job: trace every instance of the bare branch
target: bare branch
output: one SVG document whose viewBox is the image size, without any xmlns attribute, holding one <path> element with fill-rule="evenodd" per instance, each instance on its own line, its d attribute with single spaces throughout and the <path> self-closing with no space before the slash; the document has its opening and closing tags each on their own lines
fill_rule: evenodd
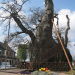
<svg viewBox="0 0 75 75">
<path fill-rule="evenodd" d="M 8 19 L 6 18 L 1 20 L 0 25 L 1 25 Z"/>
<path fill-rule="evenodd" d="M 6 25 L 5 27 L 4 25 L 4 29 L 3 33 L 4 33 L 8 30 L 8 26 L 10 25 Z"/>
<path fill-rule="evenodd" d="M 7 41 L 9 42 L 13 40 L 13 38 L 17 37 L 18 35 L 24 33 L 22 32 L 15 32 L 17 33 L 13 33 L 9 35 L 8 34 Z"/>
<path fill-rule="evenodd" d="M 25 19 L 24 16 L 22 18 L 20 14 L 20 17 L 19 15 L 17 16 L 21 19 L 22 23 L 24 23 L 27 29 L 28 29 L 32 31 L 36 30 L 32 28 L 31 28 L 28 23 L 28 22 L 25 21 L 26 17 Z"/>
<path fill-rule="evenodd" d="M 12 34 L 9 36 L 13 37 L 23 33 L 24 32 L 17 32 Z"/>
<path fill-rule="evenodd" d="M 18 12 L 21 11 L 22 8 L 24 4 L 28 1 L 30 0 L 24 0 L 26 1 L 23 0 L 21 5 L 18 6 L 20 6 L 20 10 L 19 8 Z"/>
<path fill-rule="evenodd" d="M 3 7 L 0 8 L 0 9 L 4 9 L 3 10 L 8 12 L 10 13 L 12 12 L 8 11 L 9 10 Z"/>
<path fill-rule="evenodd" d="M 70 20 L 68 16 L 69 15 L 66 15 L 67 21 L 67 28 L 65 32 L 65 47 L 67 47 L 68 41 L 68 32 L 70 29 Z"/>
<path fill-rule="evenodd" d="M 41 22 L 43 15 L 44 17 L 45 11 L 43 9 L 37 8 L 35 9 L 30 9 L 30 10 L 32 14 L 30 20 L 31 23 L 37 25 L 38 25 L 39 22 Z"/>
<path fill-rule="evenodd" d="M 11 19 L 11 16 L 8 23 L 9 27 L 8 28 L 8 41 L 9 41 L 10 29 L 10 25 L 11 21 L 10 23 Z"/>
</svg>

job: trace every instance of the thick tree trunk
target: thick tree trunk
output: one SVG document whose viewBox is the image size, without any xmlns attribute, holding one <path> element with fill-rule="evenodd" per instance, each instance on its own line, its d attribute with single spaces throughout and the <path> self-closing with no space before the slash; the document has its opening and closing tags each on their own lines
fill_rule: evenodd
<svg viewBox="0 0 75 75">
<path fill-rule="evenodd" d="M 36 61 L 38 62 L 38 61 L 43 63 L 44 62 L 45 63 L 50 62 L 51 63 L 52 61 L 53 65 L 51 66 L 48 65 L 51 70 L 57 70 L 52 67 L 52 66 L 56 65 L 57 69 L 58 70 L 70 70 L 70 67 L 69 66 L 66 58 L 61 45 L 60 42 L 56 43 L 52 36 L 53 23 L 52 20 L 53 22 L 54 8 L 53 1 L 51 0 L 45 0 L 45 9 L 46 7 L 45 11 L 46 9 L 44 17 L 42 19 L 41 23 L 40 23 L 38 28 L 37 31 L 37 36 L 35 37 L 37 37 L 39 42 L 39 46 L 37 50 L 39 51 L 35 54 L 38 54 L 36 55 L 40 57 L 36 57 Z M 72 57 L 68 49 L 65 47 L 67 54 L 70 60 L 71 63 L 72 61 Z M 47 65 L 45 64 L 42 65 L 46 65 L 47 68 Z M 61 66 L 61 69 L 60 68 Z"/>
</svg>

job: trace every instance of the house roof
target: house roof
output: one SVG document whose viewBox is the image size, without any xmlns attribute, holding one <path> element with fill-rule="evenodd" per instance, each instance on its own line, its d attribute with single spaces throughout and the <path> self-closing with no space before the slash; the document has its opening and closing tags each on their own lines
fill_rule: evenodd
<svg viewBox="0 0 75 75">
<path fill-rule="evenodd" d="M 6 43 L 4 43 L 0 42 L 0 48 L 4 50 L 10 50 L 14 52 L 15 52 L 15 51 L 11 49 L 9 45 Z"/>
</svg>

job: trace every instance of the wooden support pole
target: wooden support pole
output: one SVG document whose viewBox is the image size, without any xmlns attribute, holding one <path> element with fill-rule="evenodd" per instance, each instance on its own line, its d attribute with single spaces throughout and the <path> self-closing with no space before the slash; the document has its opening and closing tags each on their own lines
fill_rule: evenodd
<svg viewBox="0 0 75 75">
<path fill-rule="evenodd" d="M 57 28 L 53 21 L 52 21 L 56 31 L 57 36 L 61 45 L 66 58 L 69 66 L 72 71 L 73 69 L 71 63 L 68 56 L 64 46 L 60 37 L 59 33 L 57 32 Z"/>
</svg>

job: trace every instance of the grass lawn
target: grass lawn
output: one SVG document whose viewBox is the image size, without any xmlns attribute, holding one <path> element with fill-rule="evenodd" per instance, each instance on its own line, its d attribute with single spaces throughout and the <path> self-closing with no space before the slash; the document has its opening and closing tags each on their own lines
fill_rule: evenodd
<svg viewBox="0 0 75 75">
<path fill-rule="evenodd" d="M 65 72 L 66 74 L 71 75 L 75 75 L 75 70 L 72 70 L 68 72 Z"/>
</svg>

